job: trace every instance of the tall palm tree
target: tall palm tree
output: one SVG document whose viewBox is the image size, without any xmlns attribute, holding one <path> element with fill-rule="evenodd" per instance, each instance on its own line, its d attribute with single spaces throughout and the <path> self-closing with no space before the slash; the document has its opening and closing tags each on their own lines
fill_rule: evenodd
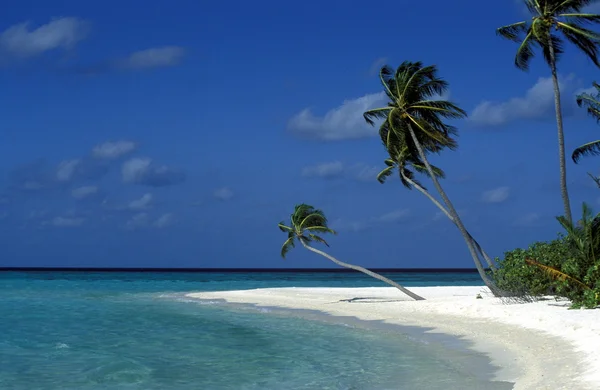
<svg viewBox="0 0 600 390">
<path fill-rule="evenodd" d="M 278 224 L 280 230 L 287 233 L 288 237 L 284 243 L 281 250 L 281 255 L 284 259 L 286 255 L 295 245 L 295 241 L 299 241 L 305 248 L 326 258 L 340 266 L 361 272 L 386 283 L 398 289 L 402 292 L 415 300 L 425 300 L 420 296 L 415 294 L 393 281 L 383 276 L 362 267 L 343 262 L 324 252 L 309 245 L 312 242 L 318 242 L 329 246 L 327 242 L 316 233 L 323 233 L 338 234 L 328 226 L 328 222 L 323 212 L 307 204 L 300 204 L 295 206 L 294 212 L 290 215 L 290 226 L 285 225 L 283 221 Z"/>
<path fill-rule="evenodd" d="M 600 67 L 598 59 L 598 46 L 600 42 L 600 34 L 582 26 L 593 23 L 600 23 L 600 15 L 584 13 L 582 9 L 593 2 L 592 0 L 523 0 L 531 15 L 531 19 L 504 26 L 497 29 L 497 35 L 520 44 L 515 57 L 515 65 L 520 69 L 525 71 L 529 69 L 529 64 L 534 55 L 534 49 L 541 48 L 543 56 L 551 71 L 554 89 L 555 107 L 558 135 L 560 179 L 561 193 L 564 206 L 565 217 L 572 222 L 572 216 L 567 185 L 567 179 L 562 114 L 559 85 L 557 74 L 557 63 L 563 51 L 563 38 L 557 34 L 561 32 L 564 37 L 593 61 L 596 66 Z"/>
<path fill-rule="evenodd" d="M 403 156 L 399 156 L 396 160 L 388 159 L 384 161 L 387 166 L 377 176 L 377 180 L 383 184 L 387 178 L 393 174 L 393 169 L 398 169 L 401 182 L 406 188 L 411 189 L 415 188 L 425 196 L 452 222 L 456 225 L 456 222 L 450 213 L 419 181 L 414 178 L 414 174 L 411 170 L 407 168 L 407 161 Z M 477 252 L 481 254 L 490 269 L 494 270 L 497 268 L 490 256 L 486 253 L 477 241 L 473 238 L 471 234 L 467 232 Z M 411 161 L 410 164 L 417 172 L 428 175 L 425 166 L 422 162 Z M 435 174 L 440 178 L 444 178 L 445 174 L 441 169 L 432 165 Z"/>
<path fill-rule="evenodd" d="M 584 93 L 577 96 L 577 103 L 579 107 L 585 107 L 589 115 L 595 118 L 600 124 L 600 85 L 594 82 L 593 85 L 596 90 L 596 94 L 593 95 L 588 93 Z M 600 140 L 594 140 L 596 141 L 589 142 L 578 147 L 573 151 L 572 156 L 573 161 L 577 164 L 581 157 L 588 155 L 600 155 Z"/>
<path fill-rule="evenodd" d="M 447 89 L 447 82 L 438 77 L 436 66 L 425 66 L 420 62 L 411 62 L 405 61 L 395 71 L 386 65 L 380 70 L 380 80 L 389 101 L 386 107 L 373 109 L 364 113 L 364 119 L 373 126 L 376 119 L 384 119 L 380 129 L 380 135 L 389 154 L 393 159 L 405 148 L 409 149 L 408 156 L 418 156 L 444 203 L 455 224 L 463 236 L 480 276 L 486 285 L 496 296 L 503 295 L 486 273 L 477 253 L 475 246 L 459 215 L 438 180 L 439 174 L 429 162 L 426 153 L 438 153 L 445 149 L 454 149 L 457 145 L 452 137 L 456 132 L 456 128 L 444 122 L 444 119 L 457 119 L 466 117 L 466 112 L 453 103 L 439 98 Z"/>
</svg>

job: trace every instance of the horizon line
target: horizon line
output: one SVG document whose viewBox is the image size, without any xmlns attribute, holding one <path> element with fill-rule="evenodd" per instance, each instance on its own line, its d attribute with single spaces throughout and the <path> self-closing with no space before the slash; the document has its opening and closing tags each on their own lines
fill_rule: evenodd
<svg viewBox="0 0 600 390">
<path fill-rule="evenodd" d="M 122 268 L 114 267 L 0 267 L 0 272 L 96 272 L 153 272 L 176 273 L 188 272 L 201 273 L 258 273 L 262 272 L 267 273 L 339 273 L 360 272 L 351 269 L 341 268 L 239 268 L 186 268 L 144 267 L 126 267 Z M 369 270 L 377 272 L 393 272 L 416 273 L 474 273 L 478 272 L 476 268 L 369 268 Z"/>
</svg>

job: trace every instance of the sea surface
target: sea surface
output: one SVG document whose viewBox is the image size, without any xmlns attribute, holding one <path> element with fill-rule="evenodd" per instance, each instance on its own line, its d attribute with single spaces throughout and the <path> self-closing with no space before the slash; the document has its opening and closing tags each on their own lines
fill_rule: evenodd
<svg viewBox="0 0 600 390">
<path fill-rule="evenodd" d="M 275 287 L 312 286 L 348 287 L 385 286 L 376 280 L 352 273 L 193 273 L 0 272 L 0 390 L 55 390 L 138 389 L 142 390 L 301 389 L 371 390 L 390 389 L 428 390 L 445 389 L 510 389 L 510 384 L 490 381 L 493 370 L 486 357 L 468 350 L 457 340 L 454 347 L 431 341 L 401 327 L 373 327 L 366 323 L 325 316 L 304 316 L 298 312 L 194 300 L 184 297 L 187 292 Z M 410 273 L 402 274 L 386 273 L 389 277 L 408 286 L 457 285 L 481 285 L 476 273 Z"/>
</svg>

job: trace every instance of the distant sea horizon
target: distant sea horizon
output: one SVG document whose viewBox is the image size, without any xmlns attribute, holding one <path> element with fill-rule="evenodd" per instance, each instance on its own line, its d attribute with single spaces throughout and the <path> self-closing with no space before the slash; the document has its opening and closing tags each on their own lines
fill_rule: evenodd
<svg viewBox="0 0 600 390">
<path fill-rule="evenodd" d="M 72 272 L 84 272 L 88 271 L 97 272 L 159 272 L 163 273 L 174 272 L 227 273 L 248 273 L 259 272 L 272 273 L 276 272 L 297 273 L 330 273 L 334 272 L 351 273 L 358 273 L 354 270 L 345 268 L 273 268 L 269 267 L 241 268 L 230 267 L 224 268 L 196 268 L 178 267 L 174 268 L 168 267 L 43 267 L 36 266 L 32 267 L 0 267 L 0 272 L 7 271 L 25 271 Z M 411 273 L 477 273 L 477 268 L 367 268 L 373 272 Z"/>
</svg>

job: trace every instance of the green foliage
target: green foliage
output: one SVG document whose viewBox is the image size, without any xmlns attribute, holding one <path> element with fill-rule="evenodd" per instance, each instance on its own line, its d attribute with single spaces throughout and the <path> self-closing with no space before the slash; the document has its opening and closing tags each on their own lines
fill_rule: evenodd
<svg viewBox="0 0 600 390">
<path fill-rule="evenodd" d="M 572 301 L 572 308 L 595 308 L 600 305 L 600 237 L 600 213 L 594 216 L 590 208 L 584 203 L 582 207 L 582 218 L 576 225 L 572 224 L 563 217 L 556 218 L 564 228 L 566 234 L 553 241 L 545 242 L 538 242 L 525 249 L 517 249 L 505 253 L 505 258 L 498 262 L 499 266 L 497 270 L 491 272 L 491 276 L 500 288 L 510 292 L 516 296 L 523 296 L 527 295 L 538 296 L 550 294 L 568 298 Z"/>
<path fill-rule="evenodd" d="M 295 247 L 295 240 L 300 240 L 305 243 L 316 241 L 329 246 L 327 242 L 321 237 L 314 233 L 324 233 L 337 234 L 333 229 L 328 228 L 328 221 L 323 211 L 316 209 L 312 206 L 307 204 L 300 204 L 295 206 L 294 211 L 290 216 L 290 225 L 285 225 L 284 220 L 277 225 L 281 231 L 287 234 L 287 238 L 281 249 L 281 255 L 283 259 L 291 249 Z"/>
<path fill-rule="evenodd" d="M 527 264 L 525 259 L 533 259 L 545 265 L 553 267 L 560 267 L 564 260 L 570 256 L 571 250 L 562 237 L 555 240 L 547 242 L 536 242 L 526 249 L 517 248 L 511 251 L 505 252 L 503 260 L 496 259 L 499 268 L 491 274 L 498 287 L 515 295 L 530 294 L 528 295 L 538 296 L 555 293 L 556 285 L 555 281 L 547 274 L 539 271 L 537 268 Z"/>
</svg>

